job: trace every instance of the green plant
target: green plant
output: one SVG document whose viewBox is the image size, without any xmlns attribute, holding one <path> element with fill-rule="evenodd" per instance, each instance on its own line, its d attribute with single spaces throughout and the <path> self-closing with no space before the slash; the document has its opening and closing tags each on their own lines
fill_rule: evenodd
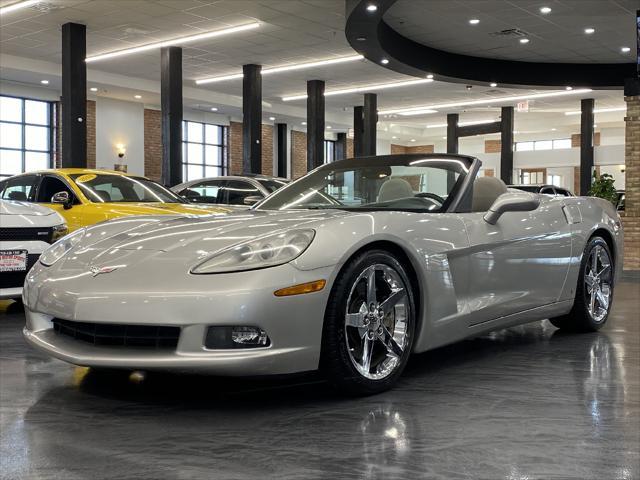
<svg viewBox="0 0 640 480">
<path fill-rule="evenodd" d="M 593 175 L 593 181 L 590 189 L 587 195 L 602 198 L 608 200 L 613 204 L 616 205 L 617 199 L 617 193 L 614 184 L 614 179 L 611 175 L 606 173 L 599 175 L 594 170 Z"/>
</svg>

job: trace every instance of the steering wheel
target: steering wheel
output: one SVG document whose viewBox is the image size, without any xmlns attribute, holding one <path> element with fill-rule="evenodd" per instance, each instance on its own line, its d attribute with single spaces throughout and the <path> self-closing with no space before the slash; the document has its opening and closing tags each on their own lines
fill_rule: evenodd
<svg viewBox="0 0 640 480">
<path fill-rule="evenodd" d="M 437 201 L 441 206 L 445 203 L 445 199 L 442 197 L 433 193 L 427 192 L 423 192 L 425 193 L 419 193 L 415 195 L 416 197 L 421 198 L 426 198 Z"/>
</svg>

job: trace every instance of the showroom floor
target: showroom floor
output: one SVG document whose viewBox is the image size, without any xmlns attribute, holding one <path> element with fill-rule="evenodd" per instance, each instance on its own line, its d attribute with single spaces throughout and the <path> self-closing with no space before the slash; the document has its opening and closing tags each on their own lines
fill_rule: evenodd
<svg viewBox="0 0 640 480">
<path fill-rule="evenodd" d="M 339 398 L 313 375 L 284 379 L 236 380 L 160 374 L 100 375 L 45 357 L 27 347 L 20 334 L 24 320 L 20 310 L 4 302 L 0 316 L 0 393 L 1 477 L 9 479 L 194 478 L 240 479 L 245 478 L 328 478 L 535 479 L 539 478 L 612 479 L 640 479 L 640 278 L 628 278 L 619 284 L 610 324 L 598 334 L 563 335 L 545 321 L 506 330 L 414 357 L 396 389 L 370 398 Z"/>
</svg>

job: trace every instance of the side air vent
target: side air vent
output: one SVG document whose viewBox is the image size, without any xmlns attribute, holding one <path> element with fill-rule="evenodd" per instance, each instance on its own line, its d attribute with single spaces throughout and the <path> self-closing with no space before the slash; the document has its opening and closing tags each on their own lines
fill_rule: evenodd
<svg viewBox="0 0 640 480">
<path fill-rule="evenodd" d="M 490 35 L 495 36 L 521 37 L 525 37 L 530 35 L 529 34 L 517 28 L 512 28 L 514 29 L 507 29 L 495 32 L 490 33 Z"/>
</svg>

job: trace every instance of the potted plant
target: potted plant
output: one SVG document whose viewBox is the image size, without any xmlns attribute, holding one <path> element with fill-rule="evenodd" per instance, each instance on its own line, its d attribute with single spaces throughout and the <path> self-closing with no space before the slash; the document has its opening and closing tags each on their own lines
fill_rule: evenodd
<svg viewBox="0 0 640 480">
<path fill-rule="evenodd" d="M 604 173 L 600 175 L 595 171 L 593 173 L 593 181 L 590 189 L 588 195 L 605 199 L 609 201 L 614 205 L 616 205 L 618 199 L 618 195 L 614 183 L 614 179 L 610 174 Z"/>
</svg>

